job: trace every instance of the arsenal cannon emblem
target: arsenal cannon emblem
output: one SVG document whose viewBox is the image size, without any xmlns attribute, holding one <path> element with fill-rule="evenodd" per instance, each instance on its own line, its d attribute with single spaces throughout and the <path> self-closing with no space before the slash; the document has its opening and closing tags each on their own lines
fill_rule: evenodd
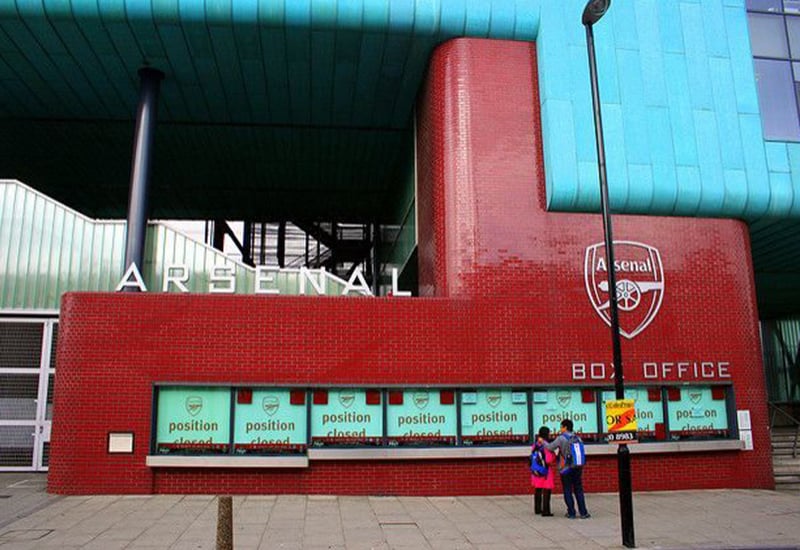
<svg viewBox="0 0 800 550">
<path fill-rule="evenodd" d="M 652 246 L 632 241 L 614 241 L 616 286 L 619 315 L 620 333 L 630 340 L 643 331 L 655 318 L 660 308 L 664 292 L 664 278 L 663 267 L 659 251 Z M 596 312 L 607 325 L 611 325 L 608 268 L 604 243 L 598 243 L 587 247 L 585 258 L 585 287 L 591 303 Z"/>
</svg>

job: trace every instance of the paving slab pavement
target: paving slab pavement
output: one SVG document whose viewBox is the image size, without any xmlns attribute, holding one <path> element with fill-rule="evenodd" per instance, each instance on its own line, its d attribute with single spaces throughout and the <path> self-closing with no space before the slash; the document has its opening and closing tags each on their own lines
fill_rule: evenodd
<svg viewBox="0 0 800 550">
<path fill-rule="evenodd" d="M 564 518 L 561 496 L 554 495 L 554 518 L 534 517 L 530 495 L 482 497 L 426 497 L 291 495 L 235 496 L 233 502 L 234 542 L 237 549 L 317 550 L 420 549 L 445 550 L 498 549 L 596 549 L 621 548 L 617 494 L 591 494 L 586 497 L 593 518 L 584 521 Z M 21 550 L 46 548 L 213 550 L 216 538 L 217 499 L 209 496 L 185 495 L 58 497 L 45 493 L 46 477 L 41 474 L 0 474 L 0 550 Z M 643 548 L 764 549 L 800 549 L 800 493 L 747 490 L 710 490 L 638 493 L 633 496 L 637 547 Z"/>
<path fill-rule="evenodd" d="M 46 494 L 47 475 L 24 472 L 19 473 L 0 473 L 0 534 L 4 531 L 5 526 L 27 516 L 36 511 L 56 501 L 61 497 Z"/>
</svg>

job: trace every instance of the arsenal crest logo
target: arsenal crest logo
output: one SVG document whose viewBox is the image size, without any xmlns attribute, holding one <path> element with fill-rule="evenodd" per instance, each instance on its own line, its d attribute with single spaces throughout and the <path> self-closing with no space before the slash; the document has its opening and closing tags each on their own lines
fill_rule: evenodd
<svg viewBox="0 0 800 550">
<path fill-rule="evenodd" d="M 426 408 L 429 402 L 429 397 L 428 393 L 418 392 L 413 394 L 413 401 L 417 408 L 422 409 Z"/>
<path fill-rule="evenodd" d="M 697 390 L 693 389 L 689 391 L 689 398 L 693 404 L 699 404 L 702 399 L 702 394 L 701 390 Z"/>
<path fill-rule="evenodd" d="M 348 408 L 354 403 L 355 399 L 355 392 L 347 390 L 344 390 L 339 393 L 339 399 L 340 403 L 344 408 Z"/>
<path fill-rule="evenodd" d="M 572 394 L 568 391 L 560 391 L 556 393 L 556 400 L 559 406 L 566 408 L 570 403 Z"/>
<path fill-rule="evenodd" d="M 185 401 L 185 407 L 188 413 L 193 417 L 200 413 L 202 409 L 203 405 L 203 400 L 201 396 L 188 396 Z"/>
<path fill-rule="evenodd" d="M 660 309 L 664 293 L 664 275 L 660 252 L 655 248 L 641 243 L 630 241 L 614 241 L 616 286 L 619 315 L 620 333 L 628 339 L 632 339 L 650 325 Z M 607 325 L 611 326 L 608 275 L 609 268 L 606 264 L 605 243 L 599 243 L 587 247 L 585 259 L 585 287 L 591 303 L 597 313 Z"/>
<path fill-rule="evenodd" d="M 272 416 L 278 411 L 280 403 L 279 398 L 275 395 L 269 395 L 265 396 L 262 400 L 262 407 L 264 411 L 267 415 Z"/>
<path fill-rule="evenodd" d="M 490 391 L 486 393 L 486 401 L 490 407 L 495 408 L 501 403 L 502 399 L 502 395 L 500 391 Z"/>
</svg>

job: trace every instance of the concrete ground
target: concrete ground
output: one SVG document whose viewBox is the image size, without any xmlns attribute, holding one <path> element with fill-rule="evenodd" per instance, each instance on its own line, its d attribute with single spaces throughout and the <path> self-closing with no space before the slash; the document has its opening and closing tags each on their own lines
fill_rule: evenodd
<svg viewBox="0 0 800 550">
<path fill-rule="evenodd" d="M 468 497 L 373 497 L 274 495 L 234 497 L 233 525 L 235 549 L 569 549 L 622 548 L 617 494 L 589 494 L 587 500 L 592 519 L 571 521 L 563 516 L 564 505 L 559 495 L 554 495 L 554 518 L 533 516 L 530 496 Z M 0 550 L 41 548 L 132 549 L 214 549 L 216 533 L 217 501 L 213 496 L 106 496 L 60 497 L 46 494 L 44 474 L 0 474 Z M 800 548 L 800 494 L 753 490 L 716 490 L 639 493 L 634 495 L 636 545 L 641 548 Z"/>
</svg>

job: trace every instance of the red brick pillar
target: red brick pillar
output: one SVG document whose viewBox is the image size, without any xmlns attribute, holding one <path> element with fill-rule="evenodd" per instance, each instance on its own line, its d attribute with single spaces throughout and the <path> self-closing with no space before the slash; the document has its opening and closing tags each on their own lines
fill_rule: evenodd
<svg viewBox="0 0 800 550">
<path fill-rule="evenodd" d="M 418 138 L 419 277 L 421 294 L 454 297 L 496 296 L 503 293 L 503 272 L 512 280 L 510 272 L 535 255 L 536 221 L 533 214 L 542 211 L 544 184 L 540 144 L 541 136 L 535 52 L 533 44 L 507 41 L 456 39 L 442 45 L 433 53 L 428 77 L 418 108 Z"/>
</svg>

